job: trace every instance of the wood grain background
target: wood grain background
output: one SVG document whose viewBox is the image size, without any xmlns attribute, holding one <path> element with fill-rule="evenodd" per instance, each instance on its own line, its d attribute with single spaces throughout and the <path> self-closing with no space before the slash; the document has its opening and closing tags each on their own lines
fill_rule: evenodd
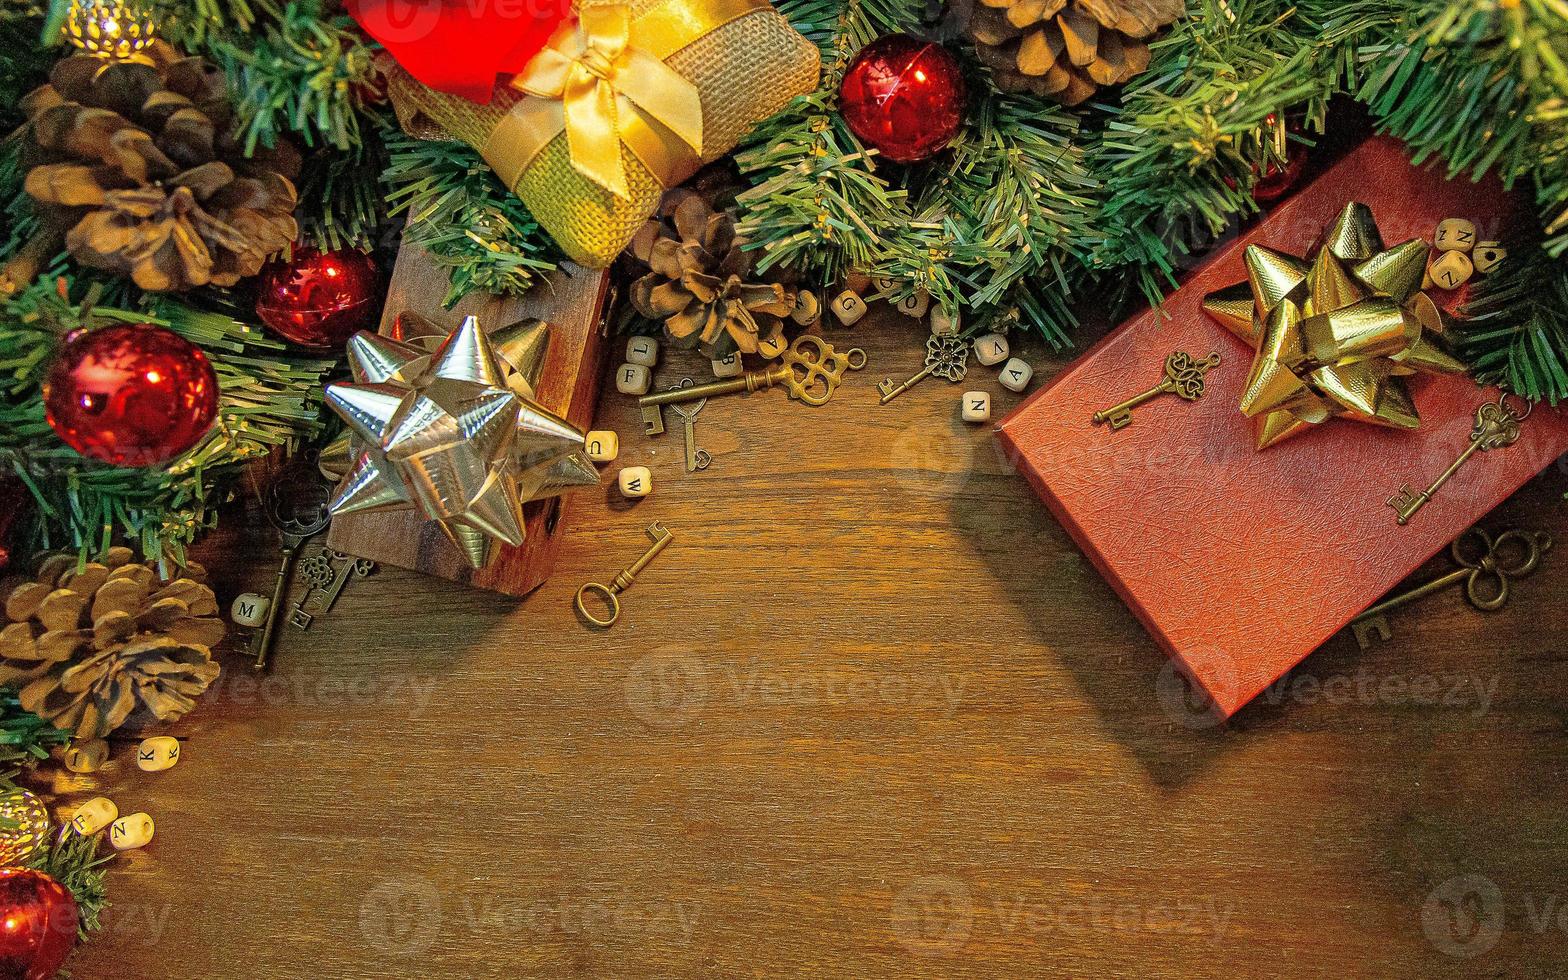
<svg viewBox="0 0 1568 980">
<path fill-rule="evenodd" d="M 1482 616 L 1448 594 L 1395 617 L 1396 638 L 1364 655 L 1342 634 L 1224 728 L 1205 728 L 1148 638 L 996 450 L 987 430 L 958 422 L 958 387 L 932 380 L 881 408 L 873 384 L 919 366 L 919 325 L 882 313 L 830 339 L 865 346 L 873 359 L 829 407 L 811 410 L 773 393 L 711 401 L 697 427 L 713 468 L 685 475 L 679 431 L 645 439 L 632 399 L 606 392 L 597 424 L 622 433 L 622 464 L 652 466 L 658 491 L 633 507 L 606 488 L 579 496 L 554 579 L 523 602 L 391 569 L 356 584 L 308 636 L 285 627 L 272 674 L 258 682 L 239 654 L 188 727 L 183 763 L 164 775 L 136 772 L 125 746 L 99 777 L 62 779 L 54 788 L 81 798 L 101 790 L 158 820 L 152 847 L 117 859 L 108 928 L 73 961 L 81 978 L 668 976 L 1340 976 L 1553 975 L 1568 953 L 1567 554 L 1554 555 L 1503 612 Z M 570 607 L 580 583 L 606 580 L 645 548 L 644 526 L 659 519 L 677 538 L 625 597 L 624 621 L 609 633 L 585 630 Z M 271 580 L 272 540 L 240 519 L 210 549 L 225 597 Z M 1486 522 L 1550 529 L 1566 542 L 1563 468 L 1553 467 Z M 661 383 L 707 371 L 696 356 L 676 355 L 658 369 Z M 1018 401 L 975 365 L 965 386 L 993 390 L 1000 412 Z M 1025 350 L 1046 377 L 1063 361 Z"/>
</svg>

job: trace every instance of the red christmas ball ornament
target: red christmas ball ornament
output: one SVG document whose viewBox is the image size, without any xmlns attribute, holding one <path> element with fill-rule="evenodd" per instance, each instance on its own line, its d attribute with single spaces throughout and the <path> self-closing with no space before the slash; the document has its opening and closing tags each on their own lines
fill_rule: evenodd
<svg viewBox="0 0 1568 980">
<path fill-rule="evenodd" d="M 1255 200 L 1263 204 L 1273 203 L 1289 192 L 1299 180 L 1304 169 L 1307 159 L 1307 150 L 1298 143 L 1292 143 L 1287 147 L 1285 164 L 1281 164 L 1271 161 L 1253 186 L 1252 193 Z"/>
<path fill-rule="evenodd" d="M 967 93 L 960 66 L 954 56 L 941 45 L 904 34 L 893 34 L 875 40 L 860 51 L 849 66 L 839 88 L 839 110 L 850 129 L 862 142 L 878 150 L 886 158 L 903 164 L 930 158 L 953 141 L 963 122 Z"/>
<path fill-rule="evenodd" d="M 353 249 L 322 252 L 307 246 L 296 246 L 291 261 L 269 263 L 261 272 L 256 312 L 261 321 L 282 338 L 303 347 L 324 350 L 340 350 L 353 334 L 369 325 L 376 310 L 378 272 L 369 254 Z"/>
<path fill-rule="evenodd" d="M 70 891 L 42 871 L 20 868 L 0 868 L 0 976 L 9 980 L 52 980 L 76 944 L 78 925 L 78 906 Z"/>
<path fill-rule="evenodd" d="M 149 466 L 169 461 L 195 446 L 208 431 L 218 411 L 219 383 L 210 362 L 200 349 L 168 329 L 144 325 L 117 325 L 75 334 L 60 350 L 45 380 L 43 390 L 47 421 L 60 438 L 82 455 L 121 466 Z"/>
</svg>

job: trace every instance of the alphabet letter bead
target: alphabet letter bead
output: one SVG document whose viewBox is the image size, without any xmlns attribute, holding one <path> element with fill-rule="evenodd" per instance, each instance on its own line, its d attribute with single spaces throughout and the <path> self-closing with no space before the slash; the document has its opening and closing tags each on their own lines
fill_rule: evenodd
<svg viewBox="0 0 1568 980">
<path fill-rule="evenodd" d="M 851 326 L 862 318 L 867 311 L 867 305 L 861 297 L 851 290 L 845 290 L 835 298 L 832 305 L 835 317 L 845 326 Z"/>
<path fill-rule="evenodd" d="M 961 330 L 961 315 L 955 312 L 950 316 L 941 305 L 931 309 L 930 318 L 930 332 L 936 336 L 954 336 Z"/>
<path fill-rule="evenodd" d="M 1436 234 L 1436 248 L 1442 252 L 1455 251 L 1469 252 L 1476 245 L 1476 228 L 1472 221 L 1461 218 L 1451 218 L 1440 221 Z"/>
<path fill-rule="evenodd" d="M 138 812 L 115 820 L 110 826 L 109 836 L 110 842 L 115 849 L 121 851 L 139 848 L 150 842 L 154 835 L 154 823 L 152 818 L 144 812 Z"/>
<path fill-rule="evenodd" d="M 589 459 L 595 462 L 611 462 L 617 458 L 619 448 L 617 432 L 609 430 L 592 430 L 585 435 L 585 449 Z"/>
<path fill-rule="evenodd" d="M 259 627 L 265 622 L 271 599 L 255 593 L 245 593 L 237 596 L 231 607 L 231 618 L 236 626 L 249 627 Z"/>
<path fill-rule="evenodd" d="M 795 305 L 791 313 L 791 317 L 794 322 L 802 326 L 809 326 L 817 322 L 820 316 L 820 302 L 813 291 L 805 289 L 797 290 Z"/>
<path fill-rule="evenodd" d="M 169 736 L 158 736 L 145 739 L 138 745 L 136 756 L 138 767 L 146 772 L 157 772 L 172 768 L 180 759 L 180 744 L 176 738 Z"/>
<path fill-rule="evenodd" d="M 896 307 L 901 314 L 918 319 L 924 317 L 930 306 L 930 299 L 925 290 L 917 290 L 896 301 Z"/>
<path fill-rule="evenodd" d="M 653 490 L 651 471 L 646 467 L 637 466 L 623 468 L 618 475 L 618 485 L 623 496 L 629 499 L 638 499 L 648 496 Z"/>
<path fill-rule="evenodd" d="M 95 772 L 103 766 L 108 759 L 109 747 L 107 742 L 102 738 L 85 741 L 74 741 L 63 750 L 63 761 L 69 771 L 83 774 Z"/>
<path fill-rule="evenodd" d="M 989 420 L 991 416 L 991 406 L 990 393 L 983 391 L 968 391 L 963 394 L 961 415 L 964 421 L 972 423 L 981 423 Z"/>
<path fill-rule="evenodd" d="M 619 368 L 616 377 L 616 389 L 623 394 L 637 396 L 645 395 L 649 390 L 651 383 L 651 373 L 647 366 L 636 364 L 626 363 Z"/>
<path fill-rule="evenodd" d="M 657 364 L 659 352 L 659 346 L 656 339 L 650 336 L 635 336 L 628 339 L 626 361 L 631 364 L 652 367 Z"/>
<path fill-rule="evenodd" d="M 1007 360 L 1010 356 L 1010 347 L 1006 337 L 1000 334 L 992 333 L 975 338 L 973 348 L 977 361 L 984 366 L 994 366 Z"/>
<path fill-rule="evenodd" d="M 114 822 L 118 816 L 118 809 L 113 801 L 105 797 L 98 797 L 85 802 L 71 818 L 70 825 L 79 835 L 86 836 L 96 833 Z"/>
<path fill-rule="evenodd" d="M 898 286 L 898 282 L 893 277 L 885 275 L 873 276 L 871 282 L 877 296 L 885 296 L 890 295 L 895 292 Z"/>
<path fill-rule="evenodd" d="M 1031 366 L 1019 358 L 1013 357 L 1001 368 L 1000 383 L 1005 387 L 1014 392 L 1022 392 L 1028 385 L 1032 378 L 1033 370 Z"/>
<path fill-rule="evenodd" d="M 1507 258 L 1508 251 L 1496 242 L 1483 242 L 1478 245 L 1472 256 L 1472 260 L 1475 271 L 1483 275 L 1488 275 Z"/>
<path fill-rule="evenodd" d="M 744 371 L 744 365 L 741 355 L 737 352 L 733 352 L 723 358 L 711 360 L 712 370 L 716 378 L 725 379 L 740 376 Z"/>
<path fill-rule="evenodd" d="M 1429 267 L 1429 273 L 1437 287 L 1448 290 L 1456 289 L 1465 284 L 1471 277 L 1474 271 L 1474 266 L 1464 251 L 1444 251 Z"/>
</svg>

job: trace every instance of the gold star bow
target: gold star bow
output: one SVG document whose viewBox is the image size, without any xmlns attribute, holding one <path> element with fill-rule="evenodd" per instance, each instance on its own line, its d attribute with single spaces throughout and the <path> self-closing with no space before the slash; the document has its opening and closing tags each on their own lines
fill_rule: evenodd
<svg viewBox="0 0 1568 980">
<path fill-rule="evenodd" d="M 1257 351 L 1240 406 L 1255 421 L 1256 447 L 1261 450 L 1336 416 L 1401 429 L 1415 429 L 1421 424 L 1405 379 L 1415 373 L 1462 373 L 1467 367 L 1443 349 L 1444 315 L 1421 288 L 1429 247 L 1419 237 L 1386 249 L 1369 207 L 1353 202 L 1346 207 L 1311 262 L 1258 245 L 1248 246 L 1245 255 L 1249 281 L 1209 294 L 1202 303 L 1205 311 Z"/>
<path fill-rule="evenodd" d="M 405 313 L 398 319 L 402 340 L 362 331 L 349 342 L 349 361 L 354 381 L 329 384 L 325 400 L 349 425 L 351 467 L 328 506 L 333 514 L 414 508 L 441 526 L 475 569 L 493 560 L 501 542 L 516 546 L 525 540 L 522 506 L 527 501 L 556 495 L 573 486 L 597 484 L 599 474 L 584 453 L 585 434 L 535 401 L 534 388 L 548 342 L 548 325 L 528 320 L 488 338 L 471 315 L 433 351 L 419 343 L 434 327 Z"/>
</svg>

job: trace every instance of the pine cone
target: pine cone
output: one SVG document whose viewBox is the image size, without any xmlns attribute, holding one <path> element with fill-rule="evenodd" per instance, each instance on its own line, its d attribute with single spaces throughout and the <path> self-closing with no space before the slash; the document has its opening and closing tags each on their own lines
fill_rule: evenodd
<svg viewBox="0 0 1568 980">
<path fill-rule="evenodd" d="M 794 308 L 794 292 L 779 283 L 748 283 L 752 270 L 751 258 L 736 237 L 733 219 L 724 211 L 715 211 L 697 193 L 673 192 L 663 199 L 659 216 L 644 224 L 627 250 L 651 270 L 632 284 L 629 299 L 640 314 L 664 322 L 666 334 L 677 347 L 699 347 L 707 357 L 724 358 L 737 351 L 747 354 L 757 353 L 759 343 L 781 347 L 784 317 Z"/>
<path fill-rule="evenodd" d="M 36 581 L 17 586 L 5 601 L 6 627 L 0 631 L 0 684 L 18 687 L 21 706 L 81 739 L 103 738 L 137 713 L 168 722 L 183 716 L 220 673 L 209 649 L 225 634 L 213 592 L 197 580 L 206 576 L 198 565 L 187 566 L 183 578 L 161 584 L 151 566 L 133 563 L 130 549 L 114 548 L 101 563 L 89 563 L 78 572 L 76 555 L 56 555 L 44 560 Z"/>
<path fill-rule="evenodd" d="M 1146 69 L 1151 55 L 1144 40 L 1182 15 L 1185 0 L 975 0 L 966 28 L 980 59 L 992 69 L 995 84 L 1004 91 L 1033 93 L 1075 106 L 1094 94 L 1099 87 L 1120 84 Z"/>
<path fill-rule="evenodd" d="M 61 234 L 71 255 L 82 264 L 131 277 L 140 288 L 151 291 L 183 290 L 207 284 L 227 286 L 258 272 L 266 259 L 292 242 L 299 230 L 293 215 L 298 154 L 286 144 L 246 159 L 232 132 L 232 112 L 221 75 L 199 58 L 181 57 L 161 41 L 146 50 L 154 64 L 103 61 L 85 54 L 68 57 L 55 64 L 48 83 L 24 98 L 25 191 L 37 202 L 46 236 L 57 243 Z M 14 289 L 35 270 L 11 268 L 7 273 Z"/>
</svg>

